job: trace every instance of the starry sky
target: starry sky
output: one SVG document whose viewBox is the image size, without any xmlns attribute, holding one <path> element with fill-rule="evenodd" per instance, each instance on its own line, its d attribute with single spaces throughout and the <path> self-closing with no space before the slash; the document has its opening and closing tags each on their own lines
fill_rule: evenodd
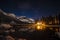
<svg viewBox="0 0 60 40">
<path fill-rule="evenodd" d="M 9 13 L 7 12 L 11 13 L 9 12 L 16 14 L 18 16 L 25 16 L 34 18 L 38 18 L 42 16 L 57 15 L 55 14 L 60 13 L 60 1 L 58 0 L 0 0 L 0 9 L 1 9 L 6 12 Z"/>
</svg>

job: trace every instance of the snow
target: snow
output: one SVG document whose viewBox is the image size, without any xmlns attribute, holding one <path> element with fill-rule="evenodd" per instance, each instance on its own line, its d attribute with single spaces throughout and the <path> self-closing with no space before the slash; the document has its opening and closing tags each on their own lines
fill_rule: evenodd
<svg viewBox="0 0 60 40">
<path fill-rule="evenodd" d="M 14 13 L 6 13 L 0 9 L 0 12 L 4 14 L 3 15 L 9 16 L 13 18 L 17 18 L 19 20 L 23 22 L 32 23 L 36 22 L 33 20 L 35 19 L 29 18 L 28 18 L 25 16 L 21 16 L 17 17 Z"/>
<path fill-rule="evenodd" d="M 3 27 L 7 29 L 8 28 L 13 27 L 9 24 L 1 24 L 1 27 Z"/>
<path fill-rule="evenodd" d="M 7 16 L 12 16 L 10 17 L 16 18 L 16 15 L 12 13 L 8 13 Z"/>
<path fill-rule="evenodd" d="M 0 9 L 0 12 L 5 15 L 7 15 L 7 13 L 6 13 Z"/>
<path fill-rule="evenodd" d="M 23 22 L 32 23 L 36 22 L 33 20 L 35 19 L 29 18 L 28 18 L 25 16 L 21 16 L 16 18 Z"/>
</svg>

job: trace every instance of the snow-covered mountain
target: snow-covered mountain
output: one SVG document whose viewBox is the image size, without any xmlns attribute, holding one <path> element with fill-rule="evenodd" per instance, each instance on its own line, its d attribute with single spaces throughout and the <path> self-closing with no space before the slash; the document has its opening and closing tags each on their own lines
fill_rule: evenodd
<svg viewBox="0 0 60 40">
<path fill-rule="evenodd" d="M 12 13 L 7 13 L 5 12 L 0 9 L 0 15 L 10 16 L 11 17 L 16 18 L 16 15 Z"/>
<path fill-rule="evenodd" d="M 21 16 L 16 18 L 23 22 L 31 23 L 35 23 L 34 19 L 30 18 L 27 18 L 26 16 Z"/>
<path fill-rule="evenodd" d="M 0 15 L 3 14 L 3 15 L 7 15 L 8 14 L 0 9 Z"/>
<path fill-rule="evenodd" d="M 4 18 L 3 17 L 7 20 L 9 20 L 14 21 L 20 23 L 18 22 L 26 23 L 24 22 L 29 23 L 35 23 L 35 20 L 31 18 L 27 18 L 26 16 L 18 16 L 20 17 L 17 16 L 13 13 L 7 13 L 3 11 L 0 9 L 0 14 L 1 16 L 0 17 Z"/>
<path fill-rule="evenodd" d="M 31 18 L 27 18 L 26 16 L 19 16 L 19 17 L 12 13 L 7 13 L 1 10 L 0 11 L 0 27 L 4 27 L 6 29 L 10 29 L 8 28 L 14 27 L 15 28 L 14 24 L 15 25 L 21 24 L 25 25 L 26 22 L 28 24 L 35 23 L 35 20 Z M 21 29 L 26 30 L 24 31 L 29 30 L 31 29 L 29 25 L 26 29 L 25 26 L 23 26 L 24 28 L 20 28 L 20 30 L 21 32 Z M 23 25 L 19 26 L 20 27 Z M 16 27 L 17 27 L 17 26 L 16 25 Z"/>
<path fill-rule="evenodd" d="M 16 18 L 16 15 L 12 13 L 9 13 L 6 15 L 14 18 Z"/>
</svg>

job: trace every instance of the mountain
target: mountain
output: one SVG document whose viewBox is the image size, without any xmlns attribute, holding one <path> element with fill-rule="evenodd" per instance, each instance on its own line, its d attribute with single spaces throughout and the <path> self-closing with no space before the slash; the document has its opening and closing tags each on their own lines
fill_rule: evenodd
<svg viewBox="0 0 60 40">
<path fill-rule="evenodd" d="M 21 16 L 17 17 L 15 14 L 11 13 L 7 13 L 3 11 L 0 9 L 0 19 L 1 23 L 11 23 L 13 21 L 16 23 L 20 24 L 21 23 L 35 23 L 34 19 L 30 18 L 28 18 L 25 16 Z"/>
<path fill-rule="evenodd" d="M 15 14 L 9 13 L 7 13 L 3 11 L 0 9 L 0 23 L 9 23 L 13 21 L 16 23 L 23 23 L 21 21 L 17 19 Z"/>
<path fill-rule="evenodd" d="M 30 23 L 35 23 L 35 20 L 31 18 L 27 18 L 26 16 L 21 16 L 16 18 L 23 22 Z"/>
<path fill-rule="evenodd" d="M 27 26 L 27 28 L 24 26 L 23 25 L 28 24 L 36 23 L 35 22 L 35 20 L 31 18 L 27 18 L 26 16 L 21 16 L 17 17 L 15 14 L 11 13 L 7 13 L 1 10 L 0 11 L 0 25 L 2 28 L 3 24 L 5 28 L 8 29 L 11 27 L 13 27 L 13 29 L 20 29 L 22 26 L 23 28 L 21 29 L 25 30 L 28 29 L 26 30 L 30 30 L 30 27 L 29 29 L 30 26 Z M 16 26 L 16 25 L 20 25 L 21 26 Z M 20 24 L 24 24 L 22 25 Z M 8 26 L 9 26 L 9 27 L 8 28 Z M 16 27 L 17 28 L 15 28 L 15 27 Z"/>
</svg>

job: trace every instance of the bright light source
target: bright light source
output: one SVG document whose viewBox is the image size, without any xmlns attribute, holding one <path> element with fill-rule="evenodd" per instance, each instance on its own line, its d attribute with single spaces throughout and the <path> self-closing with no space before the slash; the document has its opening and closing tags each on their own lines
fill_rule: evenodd
<svg viewBox="0 0 60 40">
<path fill-rule="evenodd" d="M 37 25 L 41 24 L 39 23 L 38 21 Z"/>
<path fill-rule="evenodd" d="M 43 28 L 41 26 L 37 26 L 38 31 L 39 30 Z"/>
<path fill-rule="evenodd" d="M 37 30 L 41 29 L 42 30 L 46 28 L 45 25 L 45 23 L 39 22 L 37 22 L 36 26 Z"/>
</svg>

